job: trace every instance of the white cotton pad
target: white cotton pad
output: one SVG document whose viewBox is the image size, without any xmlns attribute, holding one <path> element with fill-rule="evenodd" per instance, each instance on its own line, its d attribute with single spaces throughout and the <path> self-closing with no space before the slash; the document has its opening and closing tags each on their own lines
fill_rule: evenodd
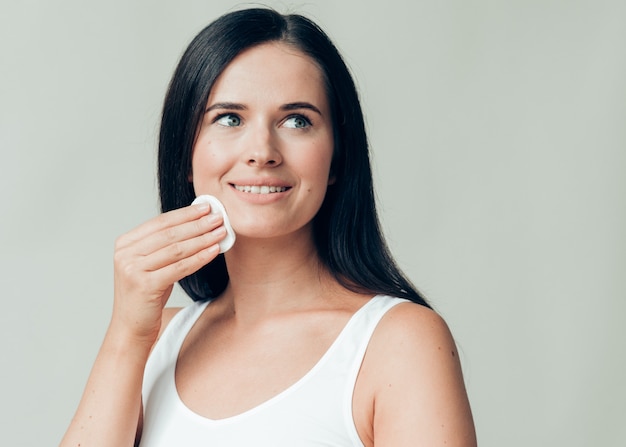
<svg viewBox="0 0 626 447">
<path fill-rule="evenodd" d="M 236 237 L 223 204 L 215 197 L 210 195 L 199 195 L 192 203 L 192 205 L 202 203 L 208 203 L 210 206 L 210 214 L 217 214 L 222 216 L 224 226 L 226 229 L 227 233 L 224 239 L 219 244 L 221 254 L 229 250 L 234 244 Z"/>
</svg>

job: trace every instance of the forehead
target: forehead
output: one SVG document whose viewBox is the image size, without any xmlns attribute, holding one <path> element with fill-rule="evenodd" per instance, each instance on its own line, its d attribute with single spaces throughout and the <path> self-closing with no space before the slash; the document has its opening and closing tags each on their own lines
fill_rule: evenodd
<svg viewBox="0 0 626 447">
<path fill-rule="evenodd" d="M 249 48 L 238 55 L 229 63 L 214 83 L 209 96 L 209 103 L 217 101 L 232 101 L 241 102 L 269 100 L 289 102 L 302 101 L 314 101 L 326 107 L 327 100 L 324 76 L 315 60 L 298 49 L 285 43 L 275 42 L 269 42 Z"/>
</svg>

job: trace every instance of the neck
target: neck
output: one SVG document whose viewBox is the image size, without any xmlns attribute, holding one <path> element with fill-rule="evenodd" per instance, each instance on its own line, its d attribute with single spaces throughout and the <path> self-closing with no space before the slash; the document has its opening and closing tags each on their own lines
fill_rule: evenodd
<svg viewBox="0 0 626 447">
<path fill-rule="evenodd" d="M 317 302 L 338 286 L 332 275 L 321 263 L 311 237 L 295 237 L 275 239 L 249 239 L 239 236 L 236 245 L 225 255 L 230 281 L 220 301 L 240 318 L 251 319 L 262 318 L 267 315 L 293 310 L 298 310 Z"/>
</svg>

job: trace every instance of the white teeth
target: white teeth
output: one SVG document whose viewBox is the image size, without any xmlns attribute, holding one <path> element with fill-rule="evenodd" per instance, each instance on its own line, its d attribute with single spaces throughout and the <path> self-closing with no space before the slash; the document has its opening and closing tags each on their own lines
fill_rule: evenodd
<svg viewBox="0 0 626 447">
<path fill-rule="evenodd" d="M 287 187 L 269 186 L 265 185 L 261 186 L 253 185 L 255 186 L 245 185 L 246 186 L 235 185 L 235 187 L 238 191 L 250 193 L 255 194 L 268 194 L 272 193 L 283 192 L 287 190 Z"/>
</svg>

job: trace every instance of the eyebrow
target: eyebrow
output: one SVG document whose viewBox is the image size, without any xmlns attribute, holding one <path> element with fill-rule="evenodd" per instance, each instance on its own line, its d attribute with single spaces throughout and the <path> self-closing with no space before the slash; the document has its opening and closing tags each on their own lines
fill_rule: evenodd
<svg viewBox="0 0 626 447">
<path fill-rule="evenodd" d="M 243 104 L 227 102 L 219 102 L 221 103 L 216 103 L 208 107 L 205 111 L 205 113 L 217 109 L 239 110 L 245 110 L 247 109 Z"/>
<path fill-rule="evenodd" d="M 310 103 L 306 102 L 296 102 L 284 104 L 280 108 L 281 111 L 291 111 L 301 109 L 307 109 L 313 111 L 322 116 L 321 111 L 317 107 Z M 210 105 L 205 111 L 207 113 L 213 110 L 219 109 L 232 110 L 247 110 L 247 108 L 244 104 L 229 102 L 221 102 Z"/>
<path fill-rule="evenodd" d="M 300 109 L 307 109 L 315 112 L 321 116 L 323 116 L 321 112 L 317 107 L 310 103 L 306 102 L 296 102 L 292 103 L 289 103 L 284 105 L 280 107 L 280 110 L 286 111 L 290 111 Z"/>
</svg>

